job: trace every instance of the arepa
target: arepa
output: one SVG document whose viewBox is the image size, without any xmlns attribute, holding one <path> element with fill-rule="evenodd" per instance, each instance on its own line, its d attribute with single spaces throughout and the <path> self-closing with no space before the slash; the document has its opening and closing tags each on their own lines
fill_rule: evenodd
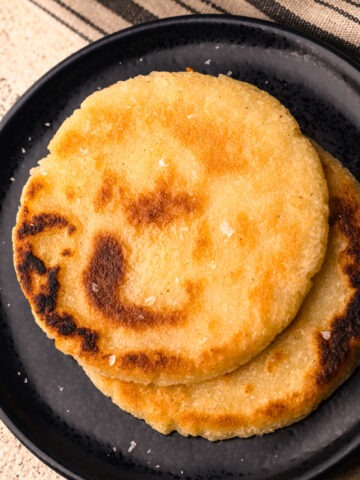
<svg viewBox="0 0 360 480">
<path fill-rule="evenodd" d="M 232 371 L 265 348 L 293 319 L 310 287 L 313 275 L 319 270 L 325 253 L 328 229 L 328 204 L 326 183 L 318 155 L 288 111 L 275 98 L 251 85 L 222 76 L 217 78 L 190 72 L 172 73 L 161 72 L 120 82 L 92 95 L 63 123 L 49 145 L 50 154 L 33 171 L 24 189 L 13 235 L 15 264 L 18 277 L 38 324 L 64 353 L 73 355 L 82 365 L 109 377 L 162 385 L 199 381 Z"/>
<path fill-rule="evenodd" d="M 329 185 L 330 201 L 330 219 L 331 225 L 328 250 L 322 269 L 315 278 L 313 287 L 306 298 L 296 319 L 268 348 L 251 361 L 234 372 L 203 383 L 163 387 L 147 386 L 105 378 L 87 369 L 87 374 L 97 387 L 123 409 L 144 420 L 158 431 L 166 434 L 175 429 L 183 435 L 200 435 L 211 440 L 219 440 L 236 436 L 245 437 L 267 433 L 301 419 L 308 414 L 337 387 L 345 380 L 360 362 L 360 188 L 356 181 L 344 167 L 328 154 L 320 151 Z"/>
</svg>

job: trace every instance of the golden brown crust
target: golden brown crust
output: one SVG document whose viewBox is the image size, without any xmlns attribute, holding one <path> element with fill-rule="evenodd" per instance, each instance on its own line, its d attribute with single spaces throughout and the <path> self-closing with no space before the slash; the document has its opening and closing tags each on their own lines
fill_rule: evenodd
<svg viewBox="0 0 360 480">
<path fill-rule="evenodd" d="M 49 145 L 50 154 L 34 170 L 24 190 L 13 238 L 18 276 L 39 324 L 63 352 L 71 354 L 82 364 L 111 377 L 162 384 L 198 381 L 232 370 L 258 353 L 291 321 L 322 262 L 327 240 L 327 190 L 317 153 L 302 135 L 296 122 L 279 102 L 257 88 L 222 76 L 216 78 L 193 73 L 168 73 L 162 72 L 119 83 L 90 96 L 61 127 Z M 61 335 L 61 330 L 50 327 L 45 317 L 46 304 L 61 318 L 70 315 L 77 328 L 94 333 L 92 355 L 82 348 L 77 335 Z M 40 274 L 34 265 L 40 263 L 58 285 L 56 296 L 51 296 L 45 274 Z M 33 265 L 18 256 L 21 249 L 34 256 Z"/>
<path fill-rule="evenodd" d="M 319 149 L 329 185 L 331 211 L 331 226 L 327 257 L 299 314 L 290 327 L 285 331 L 261 354 L 237 371 L 209 381 L 191 385 L 179 385 L 164 387 L 139 385 L 106 378 L 86 368 L 87 373 L 97 387 L 123 409 L 146 421 L 155 429 L 166 434 L 176 430 L 184 435 L 200 435 L 211 440 L 219 440 L 236 436 L 245 437 L 267 433 L 300 420 L 311 412 L 347 378 L 360 362 L 360 287 L 359 283 L 360 207 L 360 187 L 350 174 L 334 159 Z"/>
</svg>

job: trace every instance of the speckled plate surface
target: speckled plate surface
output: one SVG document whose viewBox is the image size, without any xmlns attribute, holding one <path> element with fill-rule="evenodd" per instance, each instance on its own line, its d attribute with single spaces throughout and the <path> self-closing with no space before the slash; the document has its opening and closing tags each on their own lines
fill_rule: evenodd
<svg viewBox="0 0 360 480">
<path fill-rule="evenodd" d="M 360 74 L 356 68 L 335 53 L 308 39 L 265 22 L 237 17 L 209 16 L 192 16 L 165 20 L 132 28 L 102 39 L 77 53 L 55 68 L 28 91 L 3 120 L 0 130 L 0 289 L 0 395 L 1 417 L 13 432 L 40 458 L 68 478 L 92 480 L 174 478 L 197 479 L 247 478 L 254 479 L 311 479 L 328 469 L 360 446 L 360 370 L 314 413 L 300 423 L 263 437 L 211 443 L 201 438 L 184 438 L 175 433 L 166 437 L 154 431 L 143 422 L 121 411 L 95 389 L 75 361 L 59 352 L 34 323 L 28 304 L 20 290 L 12 264 L 11 234 L 22 188 L 27 179 L 29 170 L 46 152 L 47 144 L 63 120 L 92 92 L 116 81 L 155 70 L 184 70 L 188 65 L 200 72 L 212 74 L 224 73 L 255 84 L 279 98 L 299 121 L 304 132 L 337 157 L 360 179 Z"/>
</svg>

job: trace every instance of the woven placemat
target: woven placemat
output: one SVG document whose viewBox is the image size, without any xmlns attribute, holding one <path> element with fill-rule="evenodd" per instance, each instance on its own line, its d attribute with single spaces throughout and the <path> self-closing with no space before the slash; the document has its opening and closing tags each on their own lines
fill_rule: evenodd
<svg viewBox="0 0 360 480">
<path fill-rule="evenodd" d="M 202 13 L 243 15 L 272 21 L 304 33 L 327 43 L 349 57 L 354 62 L 360 64 L 360 2 L 352 0 L 246 0 L 136 0 L 40 0 L 0 0 L 0 117 L 8 110 L 21 94 L 35 82 L 39 77 L 59 62 L 82 47 L 103 36 L 134 24 L 171 16 Z M 20 444 L 0 421 L 0 480 L 41 480 L 57 480 L 62 478 L 38 460 Z M 326 479 L 333 480 L 360 480 L 360 460 L 352 459 L 339 467 L 331 476 L 327 474 Z"/>
</svg>

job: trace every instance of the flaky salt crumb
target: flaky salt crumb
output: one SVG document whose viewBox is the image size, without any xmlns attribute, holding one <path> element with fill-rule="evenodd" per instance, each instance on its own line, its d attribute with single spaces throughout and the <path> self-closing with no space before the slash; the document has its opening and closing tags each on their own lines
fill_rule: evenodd
<svg viewBox="0 0 360 480">
<path fill-rule="evenodd" d="M 115 364 L 116 359 L 116 355 L 110 355 L 108 359 L 109 365 L 112 366 Z"/>
<path fill-rule="evenodd" d="M 80 150 L 81 155 L 86 155 L 88 153 L 88 149 L 85 149 L 80 147 L 79 152 Z"/>
<path fill-rule="evenodd" d="M 233 72 L 230 70 L 226 73 L 227 76 L 231 76 Z"/>
<path fill-rule="evenodd" d="M 155 465 L 156 470 L 157 469 L 160 468 L 160 465 Z"/>
<path fill-rule="evenodd" d="M 138 59 L 140 60 L 138 61 L 143 62 L 143 58 L 142 57 Z"/>
<path fill-rule="evenodd" d="M 148 449 L 147 452 L 147 454 L 150 454 L 151 450 L 152 449 Z"/>
<path fill-rule="evenodd" d="M 154 296 L 150 296 L 145 299 L 145 304 L 149 306 L 150 306 L 154 304 L 156 300 L 156 297 Z"/>
<path fill-rule="evenodd" d="M 230 226 L 226 220 L 222 220 L 224 221 L 220 224 L 220 231 L 225 235 L 228 237 L 231 237 L 235 232 L 235 230 Z"/>
<path fill-rule="evenodd" d="M 331 332 L 329 331 L 322 331 L 320 332 L 322 336 L 325 340 L 329 340 L 331 336 Z"/>
<path fill-rule="evenodd" d="M 129 454 L 130 453 L 135 449 L 137 445 L 135 441 L 132 440 L 130 443 L 130 445 L 128 449 Z"/>
<path fill-rule="evenodd" d="M 207 59 L 204 63 L 204 64 L 209 65 L 211 64 L 211 59 Z"/>
<path fill-rule="evenodd" d="M 9 307 L 11 307 L 11 304 L 9 303 L 6 305 Z"/>
<path fill-rule="evenodd" d="M 112 449 L 115 453 L 117 450 L 117 449 L 114 445 Z"/>
<path fill-rule="evenodd" d="M 20 376 L 21 374 L 21 372 L 19 371 L 17 371 L 17 375 Z"/>
<path fill-rule="evenodd" d="M 43 124 L 47 127 L 50 127 L 51 123 L 50 122 L 46 122 Z"/>
<path fill-rule="evenodd" d="M 98 293 L 99 288 L 97 284 L 93 282 L 92 281 L 92 285 L 91 287 L 92 291 L 96 293 L 97 291 Z"/>
<path fill-rule="evenodd" d="M 59 391 L 62 392 L 64 388 L 65 387 L 59 386 L 58 387 Z"/>
<path fill-rule="evenodd" d="M 180 474 L 183 475 L 184 471 L 182 470 L 181 469 Z"/>
<path fill-rule="evenodd" d="M 15 181 L 15 178 L 14 177 L 10 177 L 10 181 L 13 182 Z"/>
<path fill-rule="evenodd" d="M 69 414 L 70 413 L 70 409 L 67 409 L 66 412 L 67 413 Z"/>
<path fill-rule="evenodd" d="M 163 158 L 161 158 L 158 163 L 159 163 L 159 166 L 162 167 L 167 167 L 169 164 L 165 162 L 165 159 Z"/>
<path fill-rule="evenodd" d="M 216 44 L 215 49 L 219 49 L 220 47 L 221 46 L 217 45 Z"/>
<path fill-rule="evenodd" d="M 27 379 L 25 376 L 24 381 L 25 384 L 28 383 L 28 377 Z"/>
<path fill-rule="evenodd" d="M 32 137 L 30 135 L 28 138 L 29 143 L 30 142 L 32 141 Z"/>
<path fill-rule="evenodd" d="M 26 149 L 23 147 L 22 146 L 21 151 L 24 155 L 26 153 Z"/>
</svg>

